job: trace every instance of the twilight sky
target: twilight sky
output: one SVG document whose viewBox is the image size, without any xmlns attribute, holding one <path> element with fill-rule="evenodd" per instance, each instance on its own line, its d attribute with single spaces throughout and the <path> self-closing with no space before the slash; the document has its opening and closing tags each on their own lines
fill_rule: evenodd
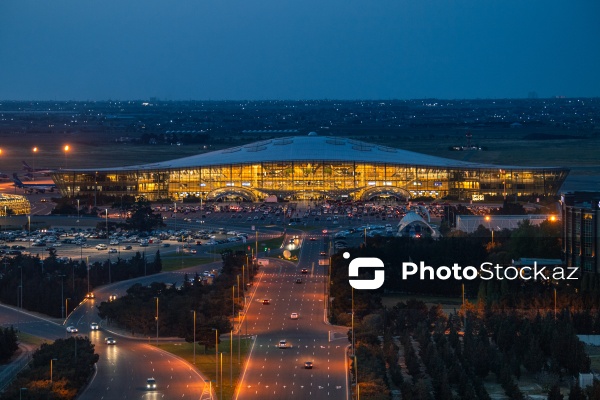
<svg viewBox="0 0 600 400">
<path fill-rule="evenodd" d="M 164 100 L 285 99 L 309 99 L 522 98 L 535 91 L 539 97 L 600 97 L 600 2 L 596 0 L 347 0 L 102 0 L 0 0 L 0 100 L 67 100 L 146 99 L 156 97 Z"/>
</svg>

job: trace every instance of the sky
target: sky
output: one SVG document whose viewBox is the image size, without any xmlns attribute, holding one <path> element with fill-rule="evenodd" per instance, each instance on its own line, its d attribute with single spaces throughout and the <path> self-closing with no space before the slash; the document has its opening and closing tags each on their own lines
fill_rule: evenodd
<svg viewBox="0 0 600 400">
<path fill-rule="evenodd" d="M 163 100 L 219 100 L 400 99 L 526 98 L 533 91 L 540 97 L 600 97 L 600 2 L 596 0 L 183 0 L 168 1 L 160 0 L 0 0 L 0 100 L 141 100 L 153 97 Z"/>
</svg>

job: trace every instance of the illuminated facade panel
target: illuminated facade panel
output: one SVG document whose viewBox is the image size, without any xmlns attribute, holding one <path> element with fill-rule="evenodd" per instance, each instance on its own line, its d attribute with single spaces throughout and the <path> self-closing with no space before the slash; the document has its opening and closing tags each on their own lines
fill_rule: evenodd
<svg viewBox="0 0 600 400">
<path fill-rule="evenodd" d="M 417 198 L 421 197 L 467 199 L 503 196 L 555 195 L 568 173 L 567 169 L 555 167 L 532 168 L 517 166 L 501 166 L 464 162 L 415 153 L 347 139 L 309 136 L 276 139 L 159 163 L 127 167 L 86 170 L 62 170 L 54 173 L 53 178 L 63 196 L 119 195 L 131 195 L 152 200 L 164 199 L 177 200 L 193 195 L 206 200 L 233 198 L 257 201 L 273 194 L 281 199 L 321 198 L 366 200 L 377 197 Z"/>
</svg>

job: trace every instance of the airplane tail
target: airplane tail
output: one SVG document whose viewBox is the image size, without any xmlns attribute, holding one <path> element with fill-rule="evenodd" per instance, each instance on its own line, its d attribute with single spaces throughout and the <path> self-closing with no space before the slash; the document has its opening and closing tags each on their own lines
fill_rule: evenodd
<svg viewBox="0 0 600 400">
<path fill-rule="evenodd" d="M 15 184 L 17 187 L 21 187 L 23 186 L 23 182 L 19 179 L 17 173 L 13 173 L 13 180 Z"/>
<path fill-rule="evenodd" d="M 28 172 L 32 172 L 33 171 L 33 167 L 32 169 L 25 161 L 22 161 L 23 167 L 24 170 Z"/>
</svg>

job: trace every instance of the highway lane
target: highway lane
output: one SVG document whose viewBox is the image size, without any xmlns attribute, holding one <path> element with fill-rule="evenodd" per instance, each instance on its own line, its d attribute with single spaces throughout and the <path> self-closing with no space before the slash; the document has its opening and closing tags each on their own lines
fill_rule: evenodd
<svg viewBox="0 0 600 400">
<path fill-rule="evenodd" d="M 0 304 L 0 326 L 6 327 L 11 325 L 20 331 L 52 341 L 61 338 L 68 337 L 65 328 L 61 323 L 61 321 L 42 316 L 38 316 L 25 310 L 23 311 L 14 307 L 11 307 Z"/>
<path fill-rule="evenodd" d="M 324 322 L 324 268 L 318 266 L 319 255 L 323 248 L 323 240 L 318 236 L 316 241 L 304 240 L 299 265 L 295 266 L 288 262 L 272 260 L 268 266 L 263 267 L 255 293 L 247 313 L 248 333 L 257 336 L 240 386 L 237 399 L 303 399 L 308 397 L 319 399 L 347 399 L 347 391 L 345 350 L 348 343 L 346 334 L 347 328 L 332 327 Z M 313 361 L 313 369 L 304 369 L 305 361 Z M 287 348 L 279 348 L 279 340 L 287 340 Z M 293 312 L 300 314 L 298 319 L 290 319 Z M 270 305 L 263 304 L 263 299 L 270 299 Z M 303 268 L 308 269 L 307 274 L 300 273 Z M 298 278 L 302 279 L 302 283 L 295 283 Z"/>
<path fill-rule="evenodd" d="M 119 282 L 95 290 L 96 299 L 81 302 L 65 322 L 55 319 L 40 316 L 13 308 L 0 305 L 0 326 L 14 326 L 21 331 L 52 341 L 61 338 L 68 338 L 71 334 L 66 332 L 66 326 L 73 325 L 77 327 L 79 335 L 88 336 L 95 345 L 95 350 L 100 356 L 97 366 L 97 374 L 79 399 L 168 399 L 179 398 L 206 399 L 210 398 L 207 386 L 198 372 L 189 364 L 170 354 L 149 345 L 147 339 L 138 340 L 126 338 L 107 331 L 104 327 L 97 331 L 90 331 L 90 322 L 101 322 L 97 315 L 96 307 L 100 301 L 106 301 L 111 294 L 124 295 L 127 289 L 135 283 L 149 284 L 153 282 L 171 282 L 182 281 L 185 273 L 192 277 L 197 272 L 220 267 L 220 263 L 216 263 Z M 144 386 L 148 377 L 155 377 L 158 388 L 152 391 L 146 390 Z M 117 345 L 106 345 L 104 339 L 109 336 L 115 337 Z"/>
<path fill-rule="evenodd" d="M 89 336 L 96 347 L 96 351 L 100 356 L 97 369 L 97 375 L 79 399 L 83 400 L 112 399 L 169 399 L 180 398 L 209 399 L 208 388 L 200 374 L 188 363 L 170 354 L 151 346 L 148 338 L 128 338 L 111 331 L 111 327 L 104 327 L 97 315 L 97 305 L 102 301 L 106 301 L 111 294 L 122 296 L 131 285 L 138 282 L 145 285 L 155 282 L 171 282 L 182 281 L 185 273 L 191 276 L 206 269 L 219 268 L 220 262 L 173 272 L 169 272 L 112 284 L 95 290 L 96 299 L 83 301 L 70 315 L 67 324 L 76 326 L 81 334 Z M 158 386 L 156 390 L 145 390 L 146 379 L 151 377 L 155 378 Z M 89 329 L 91 322 L 101 323 L 101 328 L 97 332 Z M 114 345 L 109 345 L 104 342 L 106 337 L 113 337 L 118 342 Z M 155 336 L 150 341 L 155 342 Z"/>
</svg>

